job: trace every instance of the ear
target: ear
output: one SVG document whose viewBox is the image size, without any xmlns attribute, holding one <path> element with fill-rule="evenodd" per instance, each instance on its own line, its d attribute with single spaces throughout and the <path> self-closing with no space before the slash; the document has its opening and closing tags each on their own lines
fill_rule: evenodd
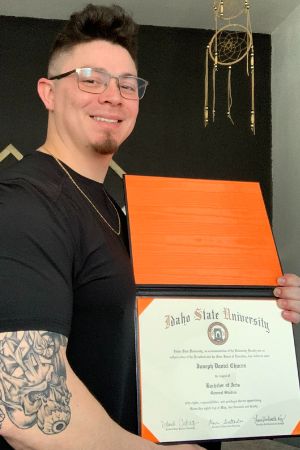
<svg viewBox="0 0 300 450">
<path fill-rule="evenodd" d="M 47 110 L 52 111 L 54 108 L 54 88 L 53 81 L 50 80 L 46 78 L 42 78 L 38 80 L 37 86 L 37 90 L 39 95 Z"/>
</svg>

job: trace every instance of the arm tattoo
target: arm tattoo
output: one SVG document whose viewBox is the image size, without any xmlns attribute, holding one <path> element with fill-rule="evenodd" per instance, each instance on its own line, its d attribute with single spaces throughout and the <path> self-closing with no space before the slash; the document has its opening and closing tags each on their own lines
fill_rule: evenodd
<svg viewBox="0 0 300 450">
<path fill-rule="evenodd" d="M 6 415 L 17 427 L 22 429 L 34 427 L 35 423 L 44 434 L 55 434 L 64 430 L 70 422 L 71 414 L 69 403 L 71 395 L 66 385 L 66 371 L 61 352 L 62 348 L 67 346 L 67 339 L 59 334 L 43 331 L 19 331 L 2 333 L 0 339 L 0 427 Z"/>
</svg>

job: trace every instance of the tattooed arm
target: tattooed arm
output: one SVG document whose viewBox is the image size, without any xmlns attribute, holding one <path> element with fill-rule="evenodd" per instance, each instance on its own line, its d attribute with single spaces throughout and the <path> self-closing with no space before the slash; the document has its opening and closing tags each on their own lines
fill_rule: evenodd
<svg viewBox="0 0 300 450">
<path fill-rule="evenodd" d="M 64 350 L 68 341 L 64 336 L 43 331 L 21 331 L 2 333 L 0 343 L 0 398 L 1 420 L 3 427 L 5 418 L 8 425 L 10 423 L 21 429 L 27 429 L 37 426 L 43 433 L 51 435 L 63 431 L 69 424 L 71 415 L 70 406 L 70 399 L 71 395 L 66 385 L 66 370 L 64 362 Z"/>
<path fill-rule="evenodd" d="M 155 450 L 156 445 L 124 430 L 112 421 L 102 407 L 94 398 L 76 376 L 70 367 L 66 359 L 67 338 L 54 332 L 36 331 L 0 332 L 0 433 L 14 449 L 21 450 Z M 168 450 L 199 450 L 200 446 L 192 445 L 168 446 Z"/>
</svg>

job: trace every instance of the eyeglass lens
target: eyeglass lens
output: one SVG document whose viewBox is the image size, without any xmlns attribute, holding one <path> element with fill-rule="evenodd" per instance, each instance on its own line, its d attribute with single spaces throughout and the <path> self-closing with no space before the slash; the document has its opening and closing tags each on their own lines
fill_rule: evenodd
<svg viewBox="0 0 300 450">
<path fill-rule="evenodd" d="M 139 79 L 133 76 L 125 76 L 113 77 L 108 73 L 103 71 L 97 71 L 93 69 L 88 68 L 84 68 L 77 71 L 78 77 L 79 87 L 84 91 L 92 93 L 100 93 L 104 92 L 108 85 L 111 78 L 117 78 L 121 95 L 125 98 L 130 99 L 135 99 L 142 98 L 145 92 L 146 84 L 143 79 Z"/>
</svg>

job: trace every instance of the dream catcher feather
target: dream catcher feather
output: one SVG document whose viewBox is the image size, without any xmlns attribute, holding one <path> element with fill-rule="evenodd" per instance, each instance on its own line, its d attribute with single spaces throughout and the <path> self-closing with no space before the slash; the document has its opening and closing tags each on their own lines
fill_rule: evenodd
<svg viewBox="0 0 300 450">
<path fill-rule="evenodd" d="M 205 95 L 204 116 L 204 125 L 208 126 L 210 113 L 209 108 L 209 81 L 210 61 L 212 61 L 212 89 L 213 93 L 211 114 L 214 123 L 216 112 L 216 81 L 218 69 L 224 66 L 227 70 L 227 118 L 234 124 L 231 114 L 232 102 L 232 80 L 231 75 L 233 66 L 246 58 L 246 71 L 251 80 L 251 102 L 250 125 L 252 131 L 255 135 L 255 115 L 254 88 L 255 84 L 254 73 L 254 51 L 252 31 L 250 17 L 250 7 L 249 0 L 214 0 L 215 33 L 208 45 L 206 51 Z"/>
</svg>

